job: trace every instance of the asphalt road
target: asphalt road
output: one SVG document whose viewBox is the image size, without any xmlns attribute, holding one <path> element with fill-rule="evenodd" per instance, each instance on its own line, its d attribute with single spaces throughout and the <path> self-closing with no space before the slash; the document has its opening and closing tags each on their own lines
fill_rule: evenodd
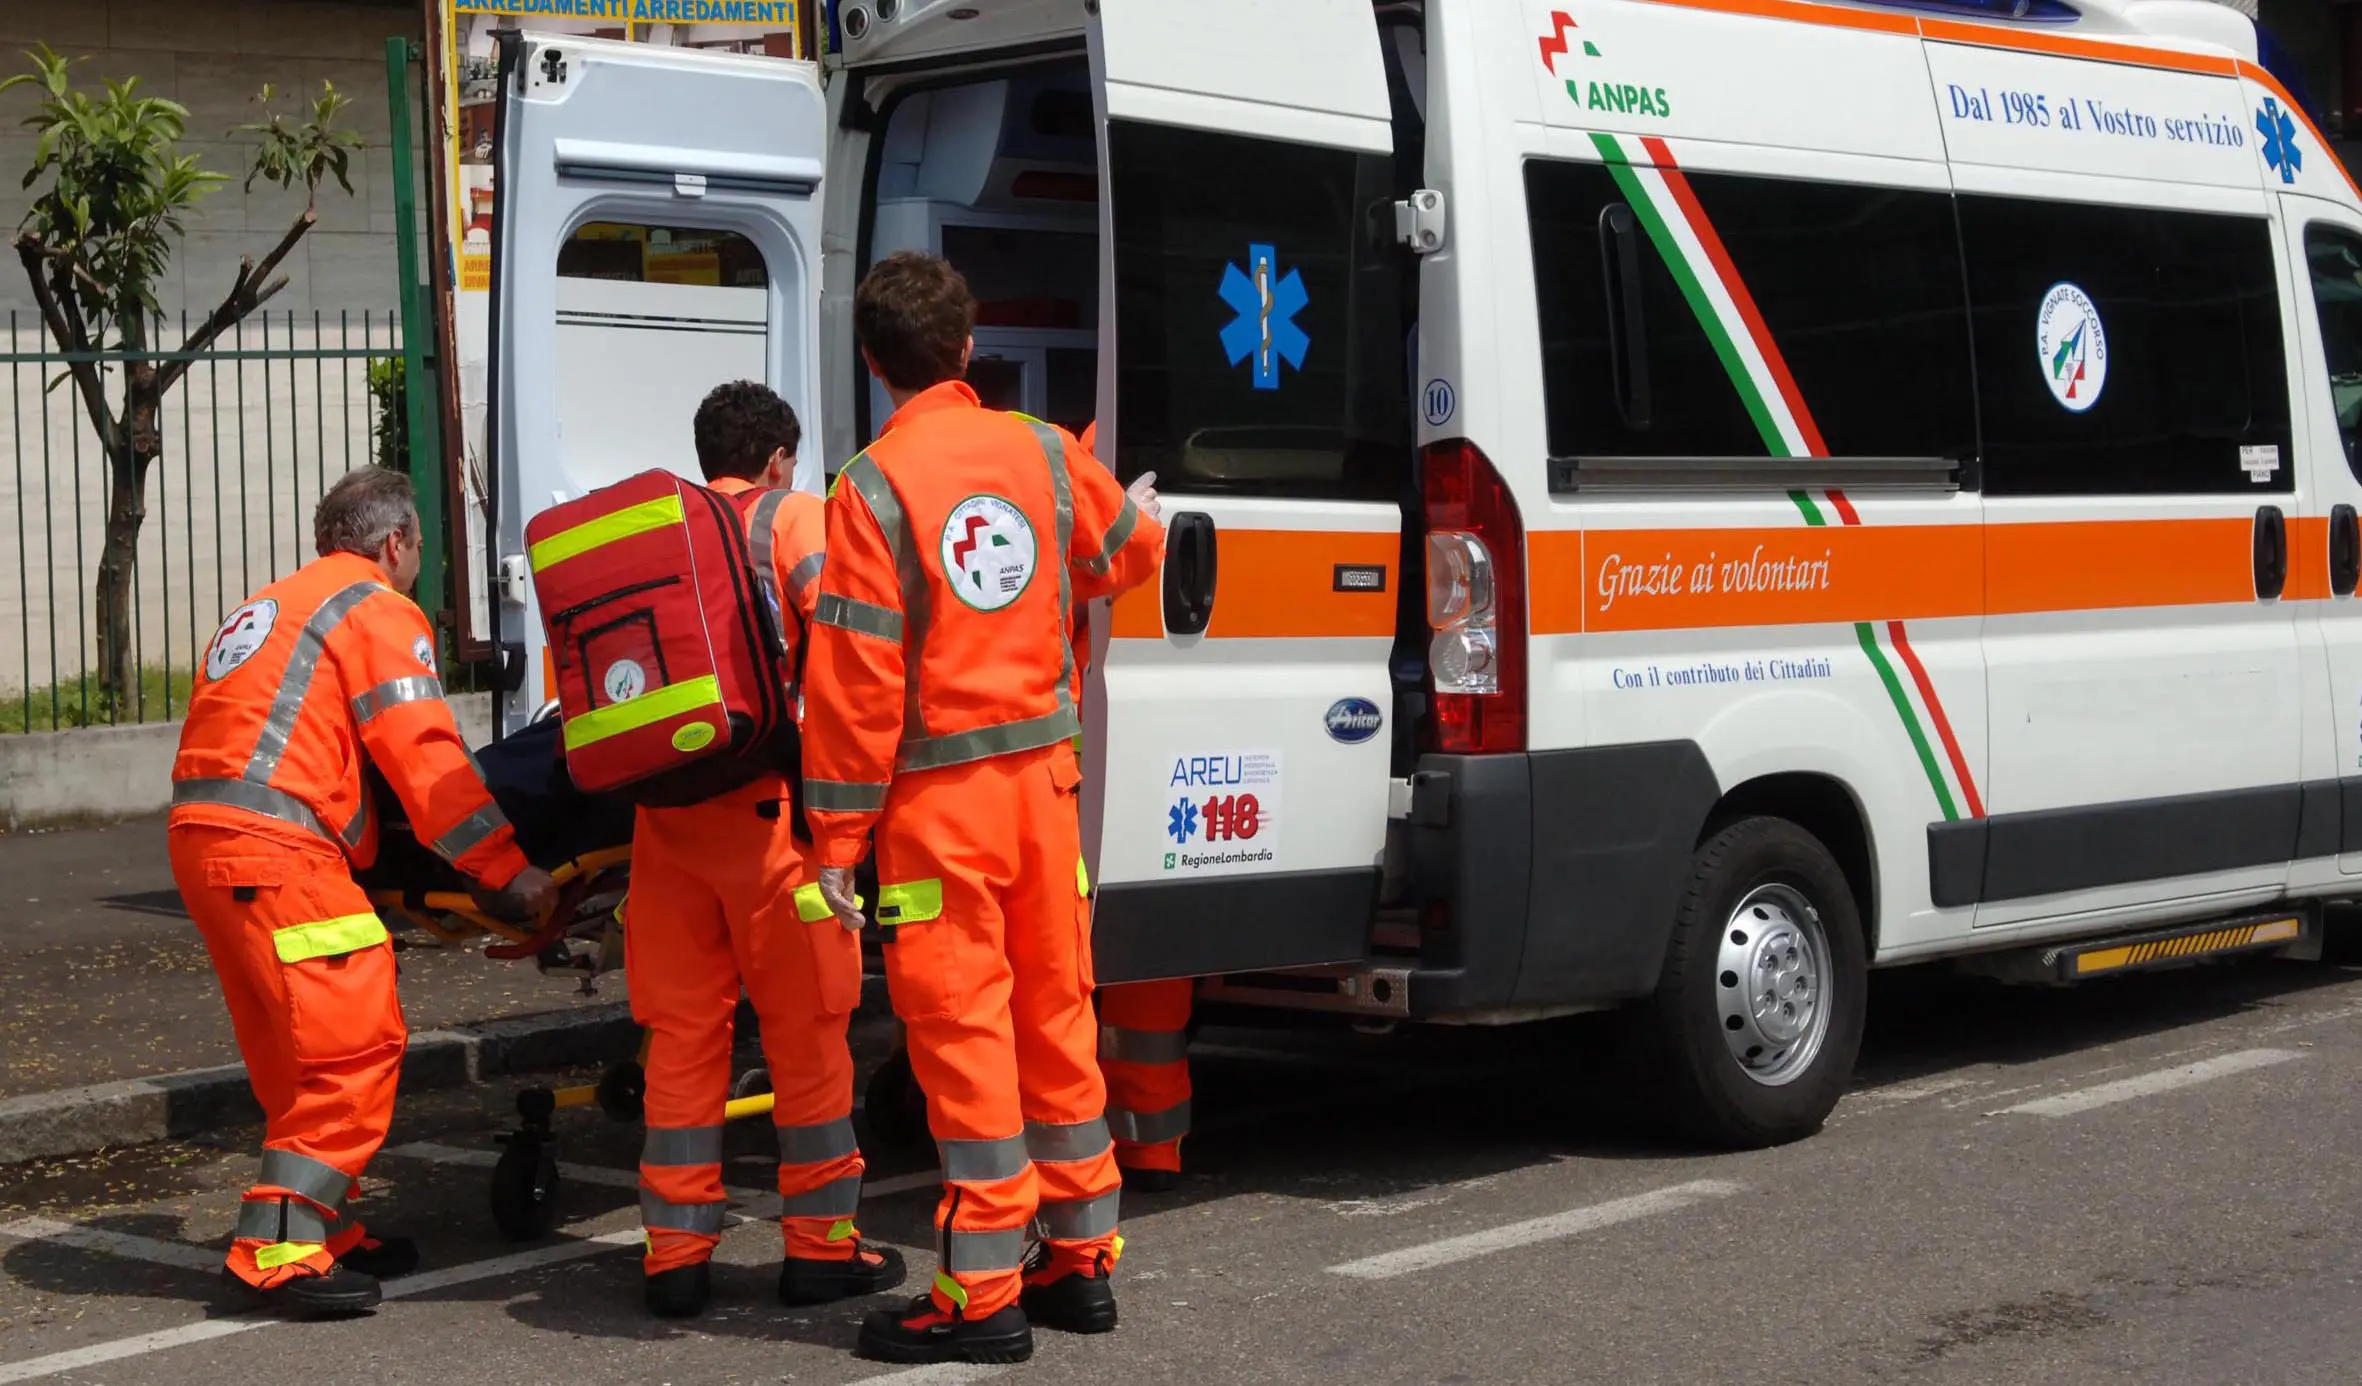
<svg viewBox="0 0 2362 1386">
<path fill-rule="evenodd" d="M 630 1173 L 637 1134 L 587 1111 L 563 1113 L 569 1220 L 556 1237 L 519 1251 L 489 1229 L 483 1176 L 502 1093 L 427 1094 L 411 1105 L 368 1186 L 378 1222 L 420 1235 L 430 1262 L 371 1320 L 296 1326 L 238 1313 L 213 1272 L 250 1162 L 247 1134 L 0 1176 L 0 1379 L 153 1386 L 199 1381 L 602 1383 L 1153 1383 L 1794 1382 L 2353 1383 L 2362 1365 L 2362 973 L 2319 964 L 2263 962 L 2117 981 L 2073 992 L 2021 991 L 1925 973 L 1881 975 L 1860 1083 L 1822 1135 L 1770 1153 L 1711 1156 L 1664 1143 L 1619 1094 L 1597 1024 L 1381 1036 L 1210 1029 L 1200 1038 L 1193 1176 L 1176 1194 L 1128 1199 L 1120 1332 L 1097 1340 L 1044 1336 L 1026 1367 L 896 1370 L 850 1358 L 860 1304 L 789 1313 L 769 1301 L 776 1231 L 750 1220 L 725 1239 L 718 1308 L 690 1326 L 657 1325 L 639 1313 Z M 928 1271 L 926 1156 L 874 1150 L 865 1232 L 914 1250 L 914 1289 Z M 765 1132 L 733 1130 L 732 1183 L 763 1185 Z"/>
</svg>

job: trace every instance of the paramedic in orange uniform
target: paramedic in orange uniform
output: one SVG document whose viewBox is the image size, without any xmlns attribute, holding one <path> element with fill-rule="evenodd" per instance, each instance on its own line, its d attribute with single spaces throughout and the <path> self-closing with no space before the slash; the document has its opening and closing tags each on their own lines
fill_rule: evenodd
<svg viewBox="0 0 2362 1386">
<path fill-rule="evenodd" d="M 897 406 L 877 443 L 845 466 L 828 501 L 828 552 L 806 672 L 806 785 L 825 895 L 849 926 L 860 918 L 851 879 L 875 832 L 887 974 L 943 1163 L 946 1187 L 937 1215 L 939 1269 L 930 1293 L 864 1321 L 858 1351 L 895 1362 L 1021 1361 L 1032 1353 L 1031 1322 L 1083 1332 L 1113 1328 L 1118 1186 L 1090 1004 L 1089 909 L 1079 841 L 1071 621 L 1074 602 L 1113 594 L 1148 579 L 1161 559 L 1162 529 L 1071 436 L 1043 423 L 984 409 L 964 380 L 976 307 L 964 280 L 941 258 L 904 252 L 873 267 L 857 294 L 854 323 L 867 362 Z M 1044 1243 L 1029 1264 L 1026 1236 L 1038 1213 Z"/>
<path fill-rule="evenodd" d="M 1176 1185 L 1181 1168 L 1180 1147 L 1189 1130 L 1192 1097 L 1186 1051 L 1195 979 L 1180 978 L 1107 986 L 1097 992 L 1099 1063 L 1107 1090 L 1107 1117 L 1125 1184 L 1147 1192 L 1166 1192 Z M 1087 632 L 1078 627 L 1075 641 L 1079 676 L 1089 654 Z M 1096 453 L 1096 425 L 1093 421 L 1080 436 L 1084 449 Z"/>
<path fill-rule="evenodd" d="M 167 848 L 177 886 L 213 960 L 266 1127 L 260 1175 L 244 1196 L 227 1271 L 266 1300 L 312 1315 L 363 1312 L 380 1302 L 379 1279 L 413 1270 L 418 1256 L 407 1240 L 372 1238 L 345 1210 L 362 1171 L 387 1134 L 406 1037 L 389 934 L 348 869 L 374 860 L 377 836 L 363 774 L 365 761 L 389 780 L 420 840 L 473 880 L 487 909 L 518 917 L 546 912 L 556 893 L 548 875 L 528 864 L 468 753 L 439 683 L 431 625 L 405 594 L 418 574 L 420 528 L 408 477 L 366 466 L 330 487 L 315 513 L 317 560 L 264 589 L 230 615 L 209 645 L 191 697 L 175 763 Z"/>
<path fill-rule="evenodd" d="M 790 784 L 781 775 L 768 776 L 693 807 L 640 808 L 635 820 L 632 888 L 626 904 L 626 966 L 634 1015 L 648 1030 L 641 1204 L 647 1232 L 645 1299 L 652 1313 L 674 1318 L 702 1311 L 710 1292 L 709 1262 L 723 1227 L 722 1153 L 736 1007 L 742 985 L 755 1010 L 773 1087 L 785 1258 L 777 1293 L 786 1305 L 808 1305 L 891 1289 L 907 1274 L 898 1252 L 861 1243 L 854 1222 L 864 1168 L 852 1124 L 853 1068 L 846 1033 L 862 989 L 860 942 L 823 903 L 795 839 Z M 762 384 L 742 381 L 719 386 L 699 405 L 692 429 L 700 467 L 711 488 L 734 497 L 763 488 L 747 517 L 757 572 L 771 575 L 792 670 L 817 597 L 825 534 L 821 498 L 786 489 L 802 430 L 788 403 Z"/>
</svg>

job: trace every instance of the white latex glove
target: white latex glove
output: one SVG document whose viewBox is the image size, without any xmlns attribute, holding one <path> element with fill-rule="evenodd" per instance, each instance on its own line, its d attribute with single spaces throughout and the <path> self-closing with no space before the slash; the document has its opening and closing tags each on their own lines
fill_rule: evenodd
<svg viewBox="0 0 2362 1386">
<path fill-rule="evenodd" d="M 1137 478 L 1127 487 L 1127 494 L 1137 508 L 1153 519 L 1161 519 L 1161 505 L 1154 484 L 1157 474 L 1150 470 Z"/>
<path fill-rule="evenodd" d="M 819 875 L 818 883 L 823 899 L 834 912 L 842 925 L 849 931 L 859 932 L 864 923 L 860 901 L 854 890 L 854 869 L 849 867 L 823 868 Z"/>
</svg>

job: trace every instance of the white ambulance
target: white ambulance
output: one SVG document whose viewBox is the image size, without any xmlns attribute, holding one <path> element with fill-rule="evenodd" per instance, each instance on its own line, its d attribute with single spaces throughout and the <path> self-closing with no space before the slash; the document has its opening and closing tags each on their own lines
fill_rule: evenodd
<svg viewBox="0 0 2362 1386">
<path fill-rule="evenodd" d="M 1121 477 L 1158 473 L 1171 536 L 1162 580 L 1096 613 L 1087 730 L 1099 980 L 1203 976 L 1205 998 L 1418 1022 L 1497 1024 L 1630 1004 L 1674 1114 L 1711 1140 L 1760 1145 L 1813 1131 L 1849 1082 L 1872 966 L 1948 956 L 2024 980 L 2066 981 L 2225 954 L 2317 948 L 2323 902 L 2362 892 L 2362 199 L 2230 9 L 2200 0 L 1188 0 L 842 0 L 843 52 L 816 66 L 527 33 L 508 45 L 499 131 L 494 560 L 518 719 L 545 696 L 520 534 L 529 511 L 648 465 L 618 416 L 678 437 L 663 461 L 692 472 L 686 421 L 718 369 L 762 374 L 805 417 L 808 484 L 873 438 L 886 409 L 859 369 L 848 304 L 865 266 L 911 246 L 951 257 L 981 300 L 974 381 L 989 401 L 1082 428 Z M 706 245 L 732 275 L 692 286 L 600 273 L 602 243 Z"/>
</svg>

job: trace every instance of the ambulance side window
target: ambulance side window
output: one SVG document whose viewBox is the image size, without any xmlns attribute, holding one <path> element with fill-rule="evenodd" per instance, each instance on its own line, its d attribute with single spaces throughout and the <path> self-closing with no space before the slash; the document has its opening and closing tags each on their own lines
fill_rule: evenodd
<svg viewBox="0 0 2362 1386">
<path fill-rule="evenodd" d="M 1975 330 L 1986 492 L 1998 495 L 2085 495 L 2267 493 L 2293 490 L 2289 395 L 2270 225 L 2259 217 L 1963 194 L 1959 202 Z M 2270 473 L 2248 470 L 2242 448 L 2276 448 Z"/>
<path fill-rule="evenodd" d="M 2362 238 L 2347 230 L 2317 224 L 2307 229 L 2306 242 L 2313 299 L 2329 375 L 2329 390 L 2349 467 L 2362 479 Z"/>
<path fill-rule="evenodd" d="M 1394 499 L 1404 485 L 1411 458 L 1407 367 L 1392 228 L 1390 160 L 1339 149 L 1115 120 L 1108 133 L 1117 319 L 1118 475 L 1127 478 L 1154 469 L 1170 488 L 1256 495 Z"/>
<path fill-rule="evenodd" d="M 1831 456 L 1969 459 L 1975 446 L 1968 322 L 1950 200 L 1944 192 L 1649 169 L 1614 171 L 1601 164 L 1534 160 L 1525 171 L 1541 332 L 1549 447 L 1555 457 L 1760 457 L 1808 454 L 1814 433 Z M 1789 381 L 1811 428 L 1790 429 Z M 1759 326 L 1780 361 L 1766 362 L 1754 338 Z"/>
</svg>

